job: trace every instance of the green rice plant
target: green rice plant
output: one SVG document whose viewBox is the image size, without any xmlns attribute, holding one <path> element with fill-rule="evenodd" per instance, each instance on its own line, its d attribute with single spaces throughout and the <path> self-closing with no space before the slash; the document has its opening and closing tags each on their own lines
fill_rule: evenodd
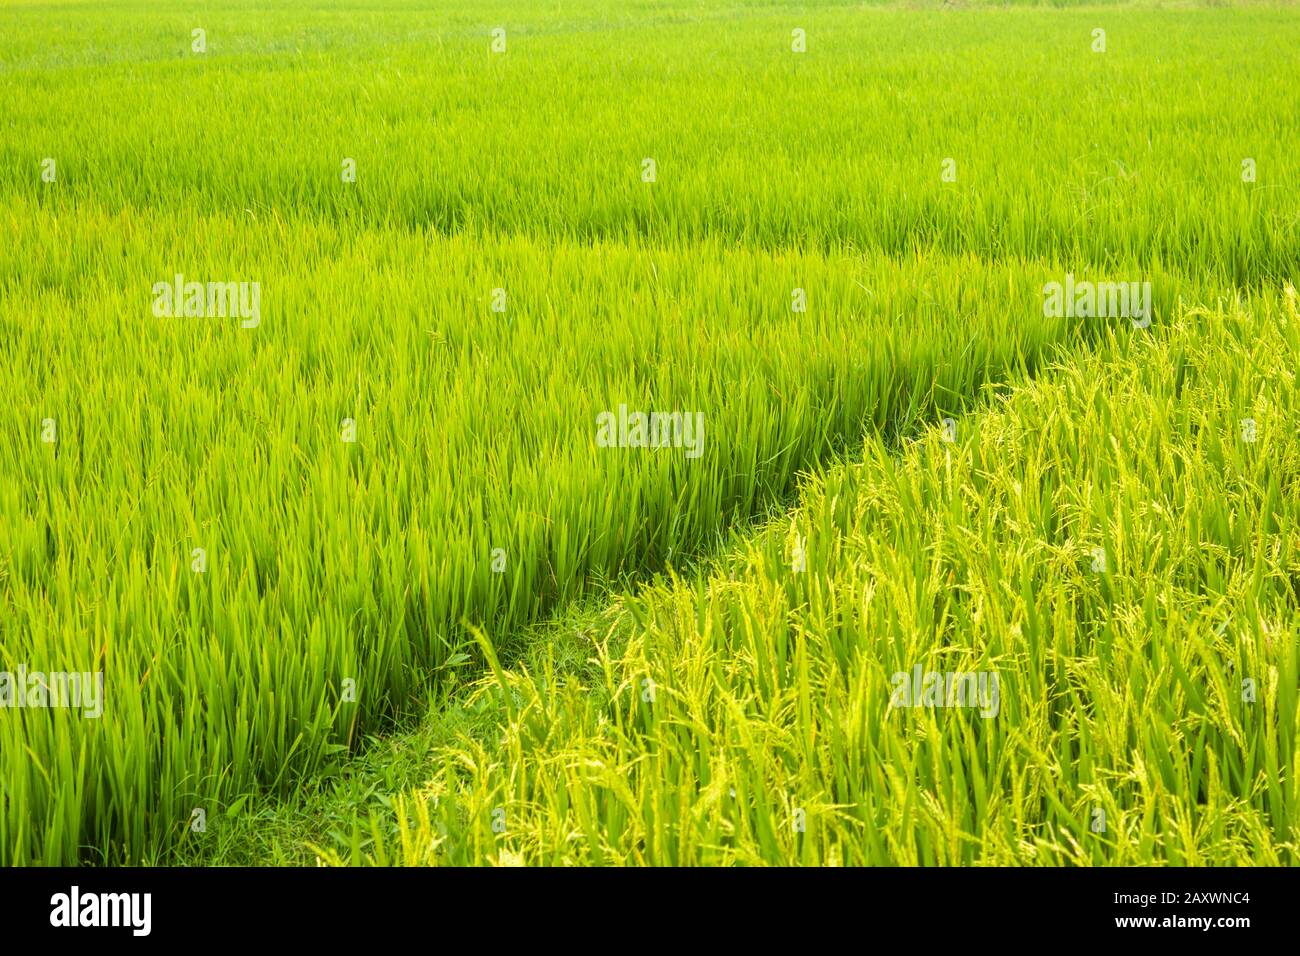
<svg viewBox="0 0 1300 956">
<path fill-rule="evenodd" d="M 800 478 L 871 439 L 886 448 L 974 405 L 987 385 L 1034 374 L 1048 355 L 1088 349 L 1127 322 L 1044 315 L 1042 285 L 1067 278 L 1151 282 L 1157 330 L 1185 302 L 1263 295 L 1293 275 L 1298 200 L 1289 61 L 1298 25 L 1284 9 L 957 10 L 751 4 L 447 4 L 432 12 L 411 0 L 341 5 L 225 0 L 192 12 L 149 0 L 116 0 L 93 7 L 3 2 L 0 20 L 0 377 L 19 398 L 0 409 L 0 671 L 103 673 L 106 709 L 96 720 L 66 709 L 0 709 L 0 865 L 220 857 L 224 830 L 332 774 L 380 733 L 454 699 L 461 684 L 566 608 L 715 554 L 734 532 L 788 504 Z M 602 448 L 600 417 L 626 409 L 703 416 L 699 447 Z M 237 294 L 240 311 L 186 315 L 188 281 Z M 767 691 L 791 654 L 789 634 L 762 648 Z M 1111 37 L 1104 55 L 1089 47 L 1099 15 Z M 689 859 L 695 843 L 653 857 Z M 686 812 L 667 792 L 658 813 Z"/>
</svg>

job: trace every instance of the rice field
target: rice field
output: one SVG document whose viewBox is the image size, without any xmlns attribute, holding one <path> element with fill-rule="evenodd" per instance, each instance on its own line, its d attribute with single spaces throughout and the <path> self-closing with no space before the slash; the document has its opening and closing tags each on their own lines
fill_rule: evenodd
<svg viewBox="0 0 1300 956">
<path fill-rule="evenodd" d="M 85 4 L 0 1 L 0 375 L 16 396 L 0 413 L 0 863 L 853 864 L 1296 862 L 1295 278 L 1300 214 L 1292 69 L 1300 21 L 1286 5 L 942 6 L 938 4 L 450 3 L 220 0 L 189 11 L 143 0 Z M 985 674 L 979 714 L 923 704 L 928 672 Z M 54 674 L 100 675 L 98 708 L 50 704 Z M 1044 307 L 1051 283 L 1069 288 L 1070 309 Z M 1079 310 L 1076 283 L 1099 294 Z"/>
</svg>

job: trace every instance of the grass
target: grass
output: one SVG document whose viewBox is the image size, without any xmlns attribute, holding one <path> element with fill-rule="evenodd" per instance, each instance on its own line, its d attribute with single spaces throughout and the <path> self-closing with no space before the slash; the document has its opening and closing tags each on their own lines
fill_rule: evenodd
<svg viewBox="0 0 1300 956">
<path fill-rule="evenodd" d="M 0 193 L 0 374 L 19 399 L 0 412 L 0 669 L 105 671 L 109 705 L 99 721 L 67 711 L 0 710 L 0 864 L 213 860 L 253 851 L 190 828 L 196 808 L 218 821 L 258 820 L 271 802 L 319 793 L 364 744 L 430 708 L 450 714 L 485 668 L 509 667 L 525 633 L 672 567 L 684 573 L 790 503 L 799 481 L 868 441 L 881 450 L 978 404 L 990 384 L 1031 377 L 1047 359 L 1114 347 L 1112 323 L 1044 317 L 1040 287 L 1066 275 L 1152 282 L 1158 328 L 1188 304 L 1235 296 L 1266 303 L 1293 274 L 1300 209 L 1288 67 L 1298 24 L 1280 8 L 923 9 L 700 4 L 450 5 L 433 14 L 412 3 L 216 3 L 192 15 L 140 0 L 95 5 L 0 4 Z M 655 810 L 681 846 L 630 850 L 631 810 L 591 804 L 584 827 L 609 827 L 607 860 L 702 861 L 775 850 L 766 837 L 727 855 L 721 830 L 686 836 L 691 776 Z M 704 413 L 704 455 L 596 447 L 596 415 L 618 408 Z M 260 283 L 260 320 L 155 316 L 153 286 L 179 273 L 198 281 Z M 338 811 L 348 860 L 384 850 L 388 838 L 353 844 L 349 812 Z M 538 827 L 536 840 L 508 844 L 528 860 L 564 856 Z M 763 775 L 794 745 L 756 736 Z M 961 858 L 926 834 L 911 845 L 918 860 Z M 481 861 L 502 841 L 463 839 L 459 859 Z M 766 647 L 793 647 L 781 630 L 749 636 Z M 491 54 L 489 31 L 505 26 L 508 51 Z M 792 28 L 807 29 L 808 53 L 790 51 Z M 441 746 L 474 728 L 442 722 Z M 1109 31 L 1106 54 L 1089 49 L 1099 22 Z M 207 52 L 191 52 L 192 29 L 206 29 Z M 482 721 L 502 716 L 481 690 Z"/>
</svg>

